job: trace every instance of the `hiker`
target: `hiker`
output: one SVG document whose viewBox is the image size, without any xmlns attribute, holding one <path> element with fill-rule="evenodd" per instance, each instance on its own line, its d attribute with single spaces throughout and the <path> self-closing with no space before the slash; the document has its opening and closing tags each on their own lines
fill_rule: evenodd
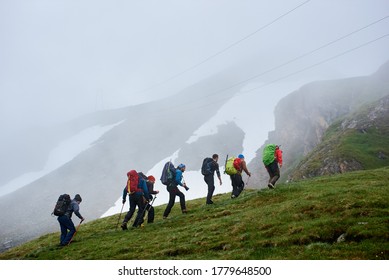
<svg viewBox="0 0 389 280">
<path fill-rule="evenodd" d="M 269 175 L 268 187 L 271 189 L 275 188 L 275 185 L 277 181 L 280 177 L 280 168 L 282 168 L 282 162 L 283 164 L 282 155 L 282 150 L 281 150 L 279 145 L 272 144 L 269 144 L 264 148 L 263 153 L 263 162 L 267 171 Z"/>
<path fill-rule="evenodd" d="M 186 214 L 187 212 L 185 201 L 185 195 L 178 189 L 178 185 L 183 186 L 187 192 L 189 189 L 186 184 L 186 182 L 182 183 L 183 177 L 182 173 L 185 172 L 186 166 L 182 163 L 176 168 L 176 172 L 174 180 L 170 181 L 167 186 L 167 190 L 169 193 L 169 201 L 167 206 L 164 212 L 163 217 L 165 219 L 167 218 L 175 202 L 175 198 L 177 195 L 180 199 L 180 203 L 182 214 Z"/>
<path fill-rule="evenodd" d="M 242 178 L 242 174 L 243 170 L 250 178 L 251 174 L 248 170 L 246 163 L 244 159 L 244 155 L 243 154 L 239 154 L 237 158 L 234 161 L 234 166 L 237 171 L 237 173 L 232 175 L 230 175 L 232 187 L 233 189 L 231 194 L 231 198 L 237 198 L 243 190 L 245 185 L 245 184 Z"/>
<path fill-rule="evenodd" d="M 60 241 L 60 245 L 63 246 L 67 246 L 76 232 L 76 229 L 72 220 L 72 216 L 73 212 L 81 221 L 81 222 L 85 220 L 84 219 L 82 215 L 80 214 L 79 209 L 79 204 L 81 203 L 82 199 L 80 195 L 76 194 L 73 200 L 71 201 L 69 206 L 65 214 L 58 217 L 58 221 L 60 225 L 61 232 Z"/>
<path fill-rule="evenodd" d="M 213 154 L 212 158 L 204 158 L 203 163 L 201 171 L 204 176 L 204 180 L 208 187 L 208 191 L 206 199 L 206 204 L 213 204 L 212 197 L 215 189 L 214 176 L 215 170 L 218 177 L 220 185 L 222 185 L 221 174 L 220 176 L 219 166 L 217 162 L 219 157 L 218 154 Z"/>
<path fill-rule="evenodd" d="M 147 188 L 146 181 L 142 178 L 138 174 L 135 170 L 130 170 L 127 174 L 128 179 L 127 184 L 123 191 L 122 202 L 125 205 L 127 193 L 129 197 L 129 210 L 124 219 L 121 226 L 122 230 L 127 230 L 127 223 L 132 217 L 135 212 L 137 205 L 138 209 L 137 216 L 133 224 L 133 227 L 139 227 L 143 223 L 143 219 L 144 209 L 147 202 L 147 198 L 149 197 L 148 189 Z"/>
<path fill-rule="evenodd" d="M 148 213 L 147 220 L 148 223 L 153 223 L 154 221 L 155 212 L 154 211 L 154 207 L 152 206 L 153 196 L 154 195 L 158 194 L 159 192 L 158 190 L 154 190 L 155 177 L 151 175 L 147 177 L 147 181 L 146 181 L 149 194 L 149 202 L 145 207 Z M 154 200 L 156 198 L 155 196 Z"/>
</svg>

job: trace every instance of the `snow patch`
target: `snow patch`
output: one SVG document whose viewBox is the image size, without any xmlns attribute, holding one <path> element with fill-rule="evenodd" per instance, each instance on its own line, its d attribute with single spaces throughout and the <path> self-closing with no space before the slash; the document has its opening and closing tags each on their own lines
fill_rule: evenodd
<svg viewBox="0 0 389 280">
<path fill-rule="evenodd" d="M 12 180 L 0 187 L 0 196 L 3 196 L 19 189 L 52 172 L 73 159 L 82 152 L 92 147 L 99 138 L 114 127 L 122 123 L 123 121 L 107 126 L 95 126 L 88 128 L 69 138 L 59 143 L 57 147 L 52 150 L 44 167 L 42 170 L 35 172 L 30 172 L 22 175 Z"/>
<path fill-rule="evenodd" d="M 244 87 L 236 95 L 223 105 L 211 119 L 198 128 L 186 142 L 188 144 L 195 143 L 200 137 L 216 134 L 218 131 L 218 126 L 227 124 L 229 122 L 233 122 L 244 131 L 245 135 L 243 143 L 243 149 L 242 154 L 244 154 L 247 164 L 254 158 L 258 149 L 267 139 L 269 131 L 274 130 L 274 118 L 273 114 L 269 114 L 268 110 L 263 108 L 274 108 L 278 98 L 263 98 L 263 95 L 250 92 L 251 88 L 259 86 L 256 84 L 251 84 Z"/>
</svg>

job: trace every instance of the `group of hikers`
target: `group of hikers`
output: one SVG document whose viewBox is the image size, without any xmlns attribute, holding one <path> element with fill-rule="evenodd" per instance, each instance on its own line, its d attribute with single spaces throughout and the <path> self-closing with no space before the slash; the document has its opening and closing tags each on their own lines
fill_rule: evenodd
<svg viewBox="0 0 389 280">
<path fill-rule="evenodd" d="M 128 195 L 129 201 L 129 210 L 125 216 L 120 226 L 124 230 L 128 229 L 127 225 L 138 207 L 138 211 L 132 227 L 140 227 L 144 222 L 144 218 L 147 211 L 147 223 L 154 223 L 155 212 L 153 205 L 156 195 L 160 192 L 154 189 L 155 177 L 151 175 L 147 176 L 141 172 L 134 170 L 127 172 L 127 183 L 122 193 L 122 211 Z M 80 223 L 85 220 L 79 211 L 79 205 L 82 200 L 78 193 L 71 201 L 69 195 L 65 194 L 59 197 L 53 213 L 58 217 L 58 221 L 61 229 L 60 246 L 69 245 L 77 231 L 71 218 L 73 213 L 81 220 Z M 186 169 L 185 164 L 179 164 L 176 168 L 171 162 L 167 162 L 164 167 L 162 172 L 161 181 L 166 187 L 169 194 L 169 200 L 163 214 L 163 220 L 168 217 L 175 203 L 176 196 L 180 197 L 179 198 L 181 210 L 183 214 L 187 214 L 185 195 L 180 191 L 179 186 L 188 191 L 189 189 L 183 178 L 183 174 Z M 242 178 L 243 171 L 251 178 L 243 153 L 236 157 L 226 158 L 225 173 L 230 176 L 232 188 L 231 199 L 235 199 L 240 195 L 244 188 L 245 184 Z M 269 144 L 264 148 L 262 158 L 265 167 L 269 175 L 268 188 L 273 189 L 277 181 L 280 177 L 280 169 L 282 166 L 282 152 L 279 145 Z M 219 158 L 218 154 L 213 154 L 212 157 L 208 157 L 203 160 L 201 171 L 208 188 L 206 199 L 206 205 L 213 204 L 212 198 L 215 188 L 214 175 L 216 174 L 219 180 L 219 184 L 222 185 L 222 181 L 218 162 Z"/>
</svg>

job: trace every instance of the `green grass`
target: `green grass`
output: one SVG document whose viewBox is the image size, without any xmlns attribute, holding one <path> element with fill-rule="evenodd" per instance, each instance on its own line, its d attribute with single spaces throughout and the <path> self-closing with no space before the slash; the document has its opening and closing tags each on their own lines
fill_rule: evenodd
<svg viewBox="0 0 389 280">
<path fill-rule="evenodd" d="M 168 219 L 163 220 L 162 215 L 165 205 L 156 207 L 156 220 L 154 224 L 147 224 L 142 228 L 126 230 L 116 229 L 118 215 L 97 220 L 81 225 L 73 244 L 62 248 L 58 247 L 59 233 L 49 234 L 0 254 L 0 259 L 85 259 L 89 260 L 104 259 L 216 259 L 220 260 L 247 259 L 372 259 L 389 259 L 389 168 L 382 168 L 308 180 L 278 186 L 273 190 L 245 190 L 239 198 L 231 200 L 228 194 L 214 196 L 214 205 L 206 206 L 203 199 L 188 201 L 187 206 L 190 212 L 185 215 L 180 213 L 179 205 L 175 205 Z M 338 244 L 337 239 L 341 234 L 346 234 L 345 241 Z"/>
<path fill-rule="evenodd" d="M 347 136 L 342 139 L 341 144 L 344 155 L 348 156 L 352 156 L 359 162 L 363 164 L 364 169 L 373 169 L 383 167 L 389 165 L 389 151 L 388 138 L 389 132 L 382 133 L 384 132 L 375 128 L 370 128 L 366 130 L 366 133 L 362 133 L 357 131 L 350 131 Z M 377 156 L 380 152 L 386 155 L 386 158 L 381 159 Z"/>
</svg>

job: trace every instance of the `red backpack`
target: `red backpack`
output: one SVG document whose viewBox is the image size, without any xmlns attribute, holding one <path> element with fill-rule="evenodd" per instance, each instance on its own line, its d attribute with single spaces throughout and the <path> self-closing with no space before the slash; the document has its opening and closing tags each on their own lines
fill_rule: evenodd
<svg viewBox="0 0 389 280">
<path fill-rule="evenodd" d="M 139 183 L 139 177 L 138 173 L 134 170 L 132 170 L 127 173 L 128 178 L 127 185 L 127 192 L 131 194 L 136 192 L 139 191 L 138 185 Z"/>
<path fill-rule="evenodd" d="M 233 164 L 234 168 L 239 172 L 241 172 L 242 168 L 242 160 L 239 158 L 235 158 Z"/>
</svg>

